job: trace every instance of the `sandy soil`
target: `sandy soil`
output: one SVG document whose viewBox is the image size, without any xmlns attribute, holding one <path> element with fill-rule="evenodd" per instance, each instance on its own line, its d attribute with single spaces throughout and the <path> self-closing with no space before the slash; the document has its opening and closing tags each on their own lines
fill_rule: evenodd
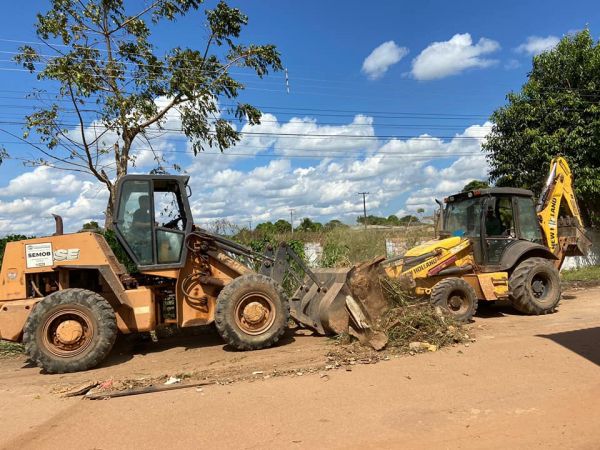
<svg viewBox="0 0 600 450">
<path fill-rule="evenodd" d="M 292 334 L 277 347 L 257 352 L 240 353 L 229 350 L 215 335 L 161 340 L 160 344 L 123 342 L 101 368 L 82 374 L 44 375 L 21 357 L 0 360 L 0 448 L 93 448 L 97 449 L 178 447 L 183 448 L 473 448 L 600 448 L 600 287 L 567 291 L 557 314 L 539 317 L 522 316 L 501 305 L 481 309 L 471 328 L 477 342 L 432 353 L 395 358 L 375 364 L 351 366 L 334 370 L 323 370 L 333 344 L 327 339 Z M 235 383 L 99 401 L 60 397 L 55 391 L 90 380 L 153 378 L 178 374 L 192 374 L 196 378 L 226 381 L 245 378 Z M 284 372 L 294 375 L 275 376 Z"/>
</svg>

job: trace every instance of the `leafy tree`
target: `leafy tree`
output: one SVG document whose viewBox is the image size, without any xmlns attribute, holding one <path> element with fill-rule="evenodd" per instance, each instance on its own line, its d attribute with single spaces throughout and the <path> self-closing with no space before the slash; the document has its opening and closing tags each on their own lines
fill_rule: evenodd
<svg viewBox="0 0 600 450">
<path fill-rule="evenodd" d="M 485 181 L 481 180 L 472 180 L 463 187 L 462 192 L 466 192 L 475 190 L 480 189 L 485 189 L 490 187 L 489 183 Z"/>
<path fill-rule="evenodd" d="M 406 215 L 399 219 L 399 221 L 401 225 L 405 225 L 413 223 L 418 223 L 420 222 L 418 217 L 413 215 Z"/>
<path fill-rule="evenodd" d="M 287 221 L 282 219 L 279 219 L 273 224 L 275 232 L 279 234 L 281 234 L 286 233 L 291 231 L 291 226 L 290 222 Z"/>
<path fill-rule="evenodd" d="M 574 173 L 576 193 L 585 219 L 595 225 L 600 223 L 600 45 L 593 40 L 590 31 L 586 29 L 578 33 L 564 37 L 554 49 L 534 57 L 532 69 L 520 92 L 509 93 L 507 97 L 508 103 L 492 114 L 493 128 L 484 146 L 491 167 L 490 178 L 500 186 L 527 187 L 537 193 L 541 192 L 551 160 L 555 155 L 562 155 L 566 157 Z"/>
<path fill-rule="evenodd" d="M 399 226 L 400 224 L 400 219 L 395 215 L 389 215 L 387 219 L 387 224 L 389 224 L 391 226 Z"/>
<path fill-rule="evenodd" d="M 254 231 L 258 234 L 264 236 L 270 236 L 274 234 L 275 234 L 275 227 L 273 223 L 269 221 L 263 223 L 261 223 L 256 226 Z"/>
<path fill-rule="evenodd" d="M 337 219 L 332 219 L 323 226 L 326 231 L 330 231 L 337 228 L 348 228 L 348 225 L 344 224 L 344 223 Z"/>
<path fill-rule="evenodd" d="M 15 235 L 8 235 L 0 239 L 0 263 L 2 262 L 4 255 L 7 243 L 17 241 L 18 241 L 35 238 L 33 236 L 29 237 L 28 237 L 24 235 L 17 234 L 13 234 Z"/>
<path fill-rule="evenodd" d="M 391 215 L 386 218 L 372 215 L 368 215 L 367 218 L 367 224 L 371 225 L 390 226 L 398 226 L 405 225 L 412 222 L 419 222 L 419 218 L 413 215 L 406 215 L 399 219 L 396 215 Z M 360 224 L 364 224 L 365 220 L 363 216 L 359 216 L 356 221 Z"/>
<path fill-rule="evenodd" d="M 82 227 L 82 230 L 86 230 L 87 231 L 91 230 L 93 231 L 97 231 L 101 230 L 101 228 L 97 221 L 89 221 L 91 222 L 84 223 Z"/>
<path fill-rule="evenodd" d="M 299 225 L 296 229 L 298 231 L 312 232 L 316 232 L 321 231 L 323 227 L 321 223 L 317 222 L 313 222 L 310 218 L 303 218 Z"/>
<path fill-rule="evenodd" d="M 369 225 L 385 225 L 387 224 L 387 220 L 385 217 L 381 217 L 372 215 L 368 215 L 366 218 L 366 223 Z M 359 224 L 364 224 L 365 222 L 365 218 L 364 216 L 360 216 L 356 219 Z"/>
<path fill-rule="evenodd" d="M 254 124 L 260 123 L 261 112 L 249 104 L 238 102 L 220 111 L 218 99 L 236 99 L 245 86 L 230 75 L 231 67 L 247 68 L 261 78 L 270 71 L 282 68 L 279 54 L 274 45 L 245 45 L 237 41 L 249 18 L 238 9 L 230 7 L 222 0 L 212 9 L 204 8 L 207 32 L 205 41 L 198 48 L 176 47 L 163 53 L 158 52 L 151 41 L 151 26 L 173 21 L 201 9 L 204 0 L 150 0 L 146 2 L 125 2 L 121 0 L 52 0 L 49 11 L 38 14 L 34 30 L 44 47 L 22 46 L 15 60 L 42 80 L 55 81 L 60 89 L 55 99 L 50 101 L 46 93 L 34 92 L 42 102 L 34 113 L 26 117 L 24 140 L 39 151 L 39 157 L 28 161 L 34 165 L 43 165 L 92 175 L 105 185 L 110 194 L 106 212 L 106 224 L 111 227 L 116 183 L 135 164 L 136 150 L 153 151 L 157 166 L 152 172 L 163 173 L 170 169 L 178 170 L 176 163 L 171 166 L 153 149 L 152 140 L 160 136 L 169 115 L 180 114 L 182 125 L 181 130 L 189 140 L 195 154 L 209 147 L 224 150 L 233 145 L 241 138 L 227 116 Z M 70 130 L 65 126 L 75 118 L 76 130 Z M 28 140 L 33 134 L 40 145 Z M 196 37 L 205 34 L 199 29 Z"/>
</svg>

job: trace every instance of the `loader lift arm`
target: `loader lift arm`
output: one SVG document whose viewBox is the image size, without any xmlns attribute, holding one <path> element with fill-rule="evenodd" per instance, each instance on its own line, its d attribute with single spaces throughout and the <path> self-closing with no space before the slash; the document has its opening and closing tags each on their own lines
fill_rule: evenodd
<svg viewBox="0 0 600 450">
<path fill-rule="evenodd" d="M 562 157 L 556 157 L 551 161 L 550 170 L 544 189 L 541 194 L 536 208 L 539 222 L 546 245 L 557 258 L 556 264 L 559 269 L 566 256 L 576 256 L 586 254 L 590 243 L 589 239 L 585 236 L 584 227 L 579 207 L 574 193 L 572 173 L 566 160 Z M 562 203 L 563 209 L 567 214 L 566 218 L 559 218 Z"/>
<path fill-rule="evenodd" d="M 375 347 L 383 345 L 387 338 L 371 330 L 372 324 L 388 306 L 380 287 L 378 266 L 381 258 L 348 268 L 322 269 L 313 271 L 289 245 L 282 241 L 277 247 L 268 245 L 264 253 L 259 253 L 228 238 L 195 228 L 186 239 L 186 245 L 191 253 L 216 251 L 228 253 L 260 265 L 256 271 L 272 279 L 282 286 L 290 279 L 292 285 L 286 286 L 294 290 L 289 299 L 291 318 L 300 325 L 322 335 L 346 333 L 352 324 L 358 324 L 354 331 L 356 336 Z M 199 248 L 193 246 L 194 241 Z"/>
<path fill-rule="evenodd" d="M 195 236 L 200 238 L 200 242 L 212 246 L 229 253 L 257 262 L 261 264 L 259 272 L 272 278 L 280 284 L 284 282 L 286 276 L 289 275 L 295 278 L 298 283 L 301 283 L 292 269 L 287 260 L 289 256 L 299 267 L 302 272 L 314 282 L 319 290 L 326 289 L 321 283 L 316 276 L 304 262 L 287 244 L 283 242 L 275 249 L 269 245 L 264 254 L 256 252 L 249 248 L 234 241 L 213 233 L 208 232 L 204 230 L 195 230 L 190 233 L 186 239 L 186 244 L 189 250 L 195 251 L 195 248 L 189 248 L 190 236 Z"/>
</svg>

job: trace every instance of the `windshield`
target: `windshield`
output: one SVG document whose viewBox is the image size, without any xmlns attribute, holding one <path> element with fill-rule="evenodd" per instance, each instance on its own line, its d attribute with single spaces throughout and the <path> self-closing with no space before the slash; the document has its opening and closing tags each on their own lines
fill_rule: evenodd
<svg viewBox="0 0 600 450">
<path fill-rule="evenodd" d="M 476 237 L 480 236 L 481 204 L 483 199 L 479 198 L 472 198 L 454 202 L 448 203 L 444 213 L 444 227 L 446 232 L 456 236 L 463 236 Z"/>
</svg>

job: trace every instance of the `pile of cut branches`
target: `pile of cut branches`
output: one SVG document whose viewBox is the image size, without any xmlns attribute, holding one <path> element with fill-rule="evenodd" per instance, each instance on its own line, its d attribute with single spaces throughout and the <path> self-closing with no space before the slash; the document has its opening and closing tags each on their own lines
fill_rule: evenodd
<svg viewBox="0 0 600 450">
<path fill-rule="evenodd" d="M 456 322 L 440 308 L 432 306 L 426 299 L 416 297 L 404 289 L 399 282 L 386 278 L 382 278 L 381 282 L 384 294 L 392 306 L 379 322 L 379 329 L 385 332 L 388 337 L 388 347 L 404 351 L 436 350 L 442 347 L 463 342 L 469 338 L 460 324 Z"/>
</svg>

